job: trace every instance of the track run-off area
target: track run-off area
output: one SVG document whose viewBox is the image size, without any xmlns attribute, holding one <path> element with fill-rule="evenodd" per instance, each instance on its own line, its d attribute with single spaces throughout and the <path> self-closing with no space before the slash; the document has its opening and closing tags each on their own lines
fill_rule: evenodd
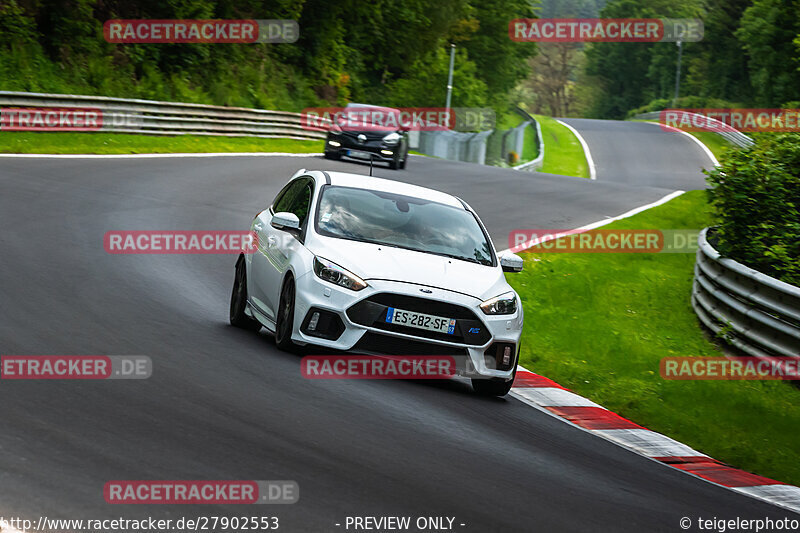
<svg viewBox="0 0 800 533">
<path fill-rule="evenodd" d="M 339 170 L 367 174 L 368 165 L 312 157 L 236 156 L 82 157 L 0 157 L 0 301 L 0 353 L 28 355 L 147 355 L 153 360 L 153 375 L 147 380 L 75 381 L 4 381 L 0 383 L 0 516 L 67 518 L 128 518 L 230 515 L 279 516 L 282 531 L 342 531 L 346 516 L 453 516 L 455 531 L 677 531 L 681 517 L 798 518 L 795 514 L 690 476 L 573 427 L 510 396 L 501 399 L 480 397 L 463 381 L 307 380 L 300 375 L 300 357 L 277 350 L 271 335 L 250 333 L 228 326 L 228 307 L 236 257 L 232 255 L 112 255 L 104 252 L 103 235 L 111 230 L 244 230 L 298 168 Z M 499 250 L 507 248 L 509 232 L 519 228 L 575 228 L 617 216 L 681 190 L 705 188 L 701 168 L 712 165 L 702 149 L 685 136 L 646 123 L 567 120 L 587 142 L 598 172 L 595 180 L 526 172 L 413 156 L 404 172 L 376 166 L 374 175 L 438 189 L 464 198 L 480 215 Z M 102 490 L 108 480 L 185 480 L 189 479 L 296 480 L 301 490 L 298 504 L 267 506 L 108 505 Z"/>
</svg>

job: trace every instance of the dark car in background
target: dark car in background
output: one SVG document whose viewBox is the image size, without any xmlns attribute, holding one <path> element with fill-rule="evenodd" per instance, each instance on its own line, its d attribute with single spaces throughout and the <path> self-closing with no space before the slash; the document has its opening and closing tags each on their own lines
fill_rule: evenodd
<svg viewBox="0 0 800 533">
<path fill-rule="evenodd" d="M 403 169 L 406 165 L 409 147 L 408 130 L 401 125 L 399 110 L 385 107 L 351 103 L 344 108 L 343 115 L 334 120 L 328 131 L 324 150 L 325 158 L 339 160 L 343 157 L 364 161 L 387 162 L 390 169 Z"/>
</svg>

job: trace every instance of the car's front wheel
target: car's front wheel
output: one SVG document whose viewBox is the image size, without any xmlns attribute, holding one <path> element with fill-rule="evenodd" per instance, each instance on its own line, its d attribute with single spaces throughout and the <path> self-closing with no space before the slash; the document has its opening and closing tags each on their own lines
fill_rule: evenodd
<svg viewBox="0 0 800 533">
<path fill-rule="evenodd" d="M 399 151 L 391 161 L 389 161 L 389 168 L 393 170 L 397 170 L 397 169 L 401 168 L 401 154 Z"/>
<path fill-rule="evenodd" d="M 509 380 L 505 380 L 498 378 L 492 378 L 488 379 L 484 378 L 474 378 L 471 380 L 473 388 L 477 394 L 488 396 L 496 396 L 501 397 L 507 395 L 513 385 L 516 374 L 519 352 L 517 353 L 517 359 L 514 363 L 514 369 L 511 377 Z"/>
<path fill-rule="evenodd" d="M 262 327 L 259 322 L 245 313 L 247 302 L 247 291 L 246 270 L 244 258 L 242 255 L 236 264 L 235 273 L 235 278 L 230 302 L 229 319 L 231 325 L 252 331 L 259 331 Z"/>
<path fill-rule="evenodd" d="M 296 345 L 291 339 L 294 321 L 295 299 L 295 285 L 292 277 L 290 275 L 284 282 L 280 297 L 276 322 L 276 326 L 275 341 L 278 348 L 287 351 L 292 351 L 296 349 Z"/>
<path fill-rule="evenodd" d="M 506 380 L 495 378 L 490 379 L 480 378 L 472 378 L 472 386 L 476 393 L 486 396 L 496 396 L 501 397 L 507 395 L 511 388 L 512 388 L 514 379 Z"/>
</svg>

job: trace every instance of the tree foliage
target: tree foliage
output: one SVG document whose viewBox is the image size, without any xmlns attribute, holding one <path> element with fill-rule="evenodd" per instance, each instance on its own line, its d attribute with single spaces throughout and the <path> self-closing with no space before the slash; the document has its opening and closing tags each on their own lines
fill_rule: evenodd
<svg viewBox="0 0 800 533">
<path fill-rule="evenodd" d="M 800 286 L 800 134 L 761 134 L 752 150 L 729 152 L 721 167 L 709 173 L 709 183 L 714 186 L 708 192 L 719 226 L 714 232 L 715 246 L 724 255 L 783 281 Z"/>
<path fill-rule="evenodd" d="M 699 42 L 683 43 L 682 73 L 680 95 L 734 102 L 751 107 L 779 107 L 788 102 L 800 100 L 800 49 L 796 43 L 800 41 L 800 0 L 611 0 L 601 11 L 601 17 L 700 18 L 704 24 L 704 39 Z M 671 100 L 674 96 L 677 55 L 677 46 L 673 43 L 596 43 L 587 47 L 586 73 L 593 79 L 591 116 L 605 118 L 623 118 L 628 111 L 658 99 Z"/>
<path fill-rule="evenodd" d="M 296 110 L 311 105 L 340 105 L 352 100 L 408 106 L 443 105 L 450 42 L 458 46 L 453 106 L 502 104 L 506 93 L 526 75 L 525 59 L 536 52 L 534 45 L 509 41 L 507 29 L 510 18 L 532 16 L 527 0 L 414 0 L 396 1 L 318 0 L 0 0 L 0 89 L 101 94 Z M 109 19 L 295 19 L 300 25 L 300 40 L 294 44 L 109 44 L 103 39 L 102 24 Z"/>
</svg>

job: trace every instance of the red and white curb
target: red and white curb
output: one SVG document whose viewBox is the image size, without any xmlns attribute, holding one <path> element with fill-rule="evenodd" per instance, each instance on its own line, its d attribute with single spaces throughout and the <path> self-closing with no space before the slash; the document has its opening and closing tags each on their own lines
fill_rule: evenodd
<svg viewBox="0 0 800 533">
<path fill-rule="evenodd" d="M 510 394 L 525 403 L 583 430 L 615 443 L 622 447 L 671 467 L 693 475 L 711 483 L 754 497 L 796 512 L 800 512 L 800 488 L 734 468 L 716 460 L 664 435 L 647 429 L 607 409 L 588 399 L 574 393 L 550 379 L 532 372 L 520 366 Z"/>
</svg>

